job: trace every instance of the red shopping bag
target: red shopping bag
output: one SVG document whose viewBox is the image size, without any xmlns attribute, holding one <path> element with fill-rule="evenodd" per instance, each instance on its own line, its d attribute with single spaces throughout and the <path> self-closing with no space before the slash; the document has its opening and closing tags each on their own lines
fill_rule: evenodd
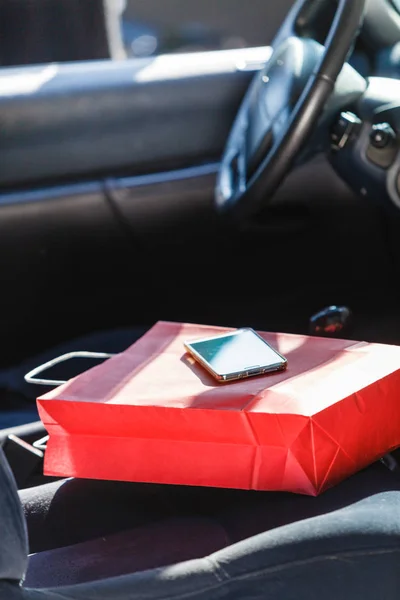
<svg viewBox="0 0 400 600">
<path fill-rule="evenodd" d="M 400 347 L 286 334 L 260 333 L 263 338 L 289 359 L 287 371 L 221 385 L 185 352 L 183 341 L 230 331 L 223 328 L 164 322 L 159 322 L 130 348 L 39 398 L 38 405 L 40 416 L 50 436 L 45 455 L 45 471 L 46 475 L 262 490 L 281 490 L 316 495 L 379 458 L 400 444 Z"/>
</svg>

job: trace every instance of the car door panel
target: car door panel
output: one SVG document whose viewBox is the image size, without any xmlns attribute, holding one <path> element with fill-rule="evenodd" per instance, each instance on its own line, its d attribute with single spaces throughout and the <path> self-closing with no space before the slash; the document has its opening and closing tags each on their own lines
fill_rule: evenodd
<svg viewBox="0 0 400 600">
<path fill-rule="evenodd" d="M 270 52 L 268 47 L 250 50 L 203 53 L 197 55 L 167 56 L 141 60 L 89 62 L 9 69 L 4 69 L 0 75 L 1 152 L 0 186 L 18 186 L 53 180 L 68 180 L 118 172 L 143 173 L 215 159 L 219 157 L 232 121 L 254 70 L 264 63 Z"/>
<path fill-rule="evenodd" d="M 1 194 L 0 201 L 0 268 L 2 289 L 0 308 L 2 316 L 0 328 L 2 337 L 6 342 L 1 350 L 2 363 L 11 364 L 20 357 L 23 348 L 25 355 L 35 349 L 42 336 L 44 349 L 49 340 L 56 340 L 75 332 L 74 323 L 78 314 L 85 315 L 85 330 L 96 327 L 93 318 L 108 320 L 106 306 L 111 294 L 102 292 L 106 281 L 109 288 L 117 287 L 125 264 L 123 260 L 113 261 L 112 256 L 125 257 L 132 249 L 120 229 L 100 183 Z"/>
<path fill-rule="evenodd" d="M 167 57 L 151 61 L 102 62 L 3 69 L 0 74 L 0 148 L 0 259 L 3 294 L 0 300 L 0 309 L 6 318 L 1 320 L 1 331 L 8 344 L 1 356 L 2 362 L 11 363 L 41 343 L 41 348 L 72 335 L 111 325 L 118 326 L 113 304 L 118 298 L 120 323 L 149 320 L 155 313 L 150 299 L 159 297 L 159 291 L 145 252 L 125 224 L 109 195 L 109 177 L 118 173 L 170 171 L 171 165 L 181 166 L 206 162 L 220 154 L 234 114 L 253 73 L 263 63 L 270 50 L 262 48 L 254 51 L 211 53 L 189 57 Z M 208 177 L 205 195 L 202 171 L 199 178 L 195 172 L 192 186 L 197 186 L 198 207 L 205 196 L 208 213 L 213 185 L 212 178 Z M 186 205 L 191 213 L 198 214 L 189 194 Z M 171 196 L 160 199 L 168 214 Z M 177 214 L 172 205 L 170 214 Z"/>
<path fill-rule="evenodd" d="M 323 304 L 341 300 L 355 306 L 358 302 L 365 306 L 378 303 L 383 293 L 389 295 L 388 282 L 393 281 L 393 263 L 388 259 L 384 225 L 378 208 L 359 199 L 336 175 L 323 154 L 291 173 L 266 212 L 254 223 L 238 230 L 216 214 L 213 205 L 216 164 L 150 176 L 113 179 L 107 180 L 108 194 L 131 234 L 145 250 L 146 258 L 161 288 L 162 306 L 156 308 L 169 318 L 240 325 L 245 325 L 250 314 L 260 327 L 293 329 L 306 327 L 308 315 Z M 370 289 L 371 277 L 380 282 L 379 288 Z"/>
<path fill-rule="evenodd" d="M 213 196 L 218 160 L 235 113 L 253 73 L 268 56 L 268 48 L 163 58 L 158 61 L 128 61 L 124 63 L 93 63 L 3 70 L 0 76 L 0 269 L 3 291 L 0 301 L 2 339 L 8 340 L 0 352 L 2 364 L 10 364 L 61 341 L 103 328 L 149 324 L 160 318 L 291 330 L 304 329 L 309 312 L 324 302 L 353 301 L 355 280 L 359 296 L 369 287 L 369 277 L 377 272 L 382 283 L 391 267 L 386 254 L 377 209 L 356 198 L 337 177 L 324 157 L 292 173 L 266 214 L 248 229 L 236 230 L 214 213 Z M 327 268 L 321 275 L 315 268 L 315 257 L 323 254 Z"/>
</svg>

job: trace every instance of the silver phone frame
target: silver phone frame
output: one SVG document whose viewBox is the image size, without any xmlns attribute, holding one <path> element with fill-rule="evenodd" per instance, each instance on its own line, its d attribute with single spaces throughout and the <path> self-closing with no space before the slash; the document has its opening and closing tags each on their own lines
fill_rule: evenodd
<svg viewBox="0 0 400 600">
<path fill-rule="evenodd" d="M 279 372 L 286 370 L 288 363 L 287 359 L 265 340 L 252 328 L 241 328 L 234 331 L 192 340 L 188 340 L 184 342 L 184 346 L 187 352 L 200 364 L 220 383 L 226 383 L 241 380 L 250 377 L 262 375 L 270 373 Z M 274 364 L 264 365 L 257 365 L 245 367 L 239 371 L 224 373 L 218 373 L 202 355 L 193 348 L 192 344 L 195 344 L 207 341 L 238 335 L 249 330 L 265 344 L 279 357 L 280 361 Z"/>
</svg>

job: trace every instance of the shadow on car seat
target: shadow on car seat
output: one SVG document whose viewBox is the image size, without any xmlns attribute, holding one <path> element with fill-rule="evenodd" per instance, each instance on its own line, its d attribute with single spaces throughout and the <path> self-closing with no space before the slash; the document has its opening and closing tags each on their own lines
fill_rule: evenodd
<svg viewBox="0 0 400 600">
<path fill-rule="evenodd" d="M 216 520 L 204 517 L 177 517 L 154 523 L 131 530 L 62 548 L 30 555 L 25 583 L 26 587 L 55 587 L 92 581 L 165 566 L 205 556 L 225 547 L 230 544 L 226 531 Z"/>
</svg>

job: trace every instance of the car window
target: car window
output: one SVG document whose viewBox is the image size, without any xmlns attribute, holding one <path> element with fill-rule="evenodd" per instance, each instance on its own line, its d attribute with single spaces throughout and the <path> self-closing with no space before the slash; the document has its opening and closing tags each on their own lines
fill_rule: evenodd
<svg viewBox="0 0 400 600">
<path fill-rule="evenodd" d="M 293 0 L 0 0 L 0 66 L 8 66 L 54 62 L 105 59 L 109 58 L 118 60 L 135 57 L 151 57 L 160 54 L 229 49 L 265 45 L 269 43 L 291 4 Z"/>
<path fill-rule="evenodd" d="M 131 56 L 147 56 L 162 53 L 228 49 L 266 45 L 270 42 L 281 21 L 282 21 L 293 0 L 124 0 L 122 14 L 123 37 L 126 53 Z"/>
</svg>

